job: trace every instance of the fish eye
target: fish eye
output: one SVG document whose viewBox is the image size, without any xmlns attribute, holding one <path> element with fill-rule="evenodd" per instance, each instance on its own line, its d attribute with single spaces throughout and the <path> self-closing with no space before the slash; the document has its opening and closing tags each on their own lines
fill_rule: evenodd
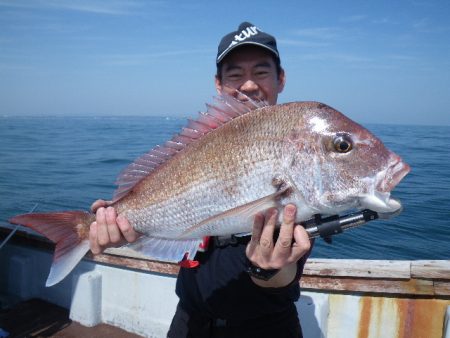
<svg viewBox="0 0 450 338">
<path fill-rule="evenodd" d="M 346 153 L 352 150 L 353 146 L 351 138 L 347 135 L 338 135 L 333 139 L 334 148 L 337 152 L 342 153 Z"/>
</svg>

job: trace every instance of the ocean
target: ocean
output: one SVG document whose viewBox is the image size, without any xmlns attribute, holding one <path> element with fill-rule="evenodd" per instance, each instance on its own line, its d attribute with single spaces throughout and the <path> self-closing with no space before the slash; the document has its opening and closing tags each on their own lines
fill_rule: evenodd
<svg viewBox="0 0 450 338">
<path fill-rule="evenodd" d="M 168 139 L 186 123 L 185 118 L 165 117 L 24 117 L 2 116 L 0 120 L 0 224 L 5 224 L 10 216 L 30 211 L 34 206 L 38 212 L 74 209 L 88 209 L 92 202 L 98 198 L 110 199 L 115 188 L 114 182 L 119 172 L 137 157 Z M 381 139 L 389 148 L 396 152 L 413 168 L 394 191 L 393 196 L 401 200 L 404 208 L 403 214 L 390 220 L 377 220 L 335 236 L 331 245 L 320 239 L 316 240 L 312 256 L 319 258 L 402 259 L 450 259 L 450 126 L 426 126 L 370 124 L 364 125 Z"/>
</svg>

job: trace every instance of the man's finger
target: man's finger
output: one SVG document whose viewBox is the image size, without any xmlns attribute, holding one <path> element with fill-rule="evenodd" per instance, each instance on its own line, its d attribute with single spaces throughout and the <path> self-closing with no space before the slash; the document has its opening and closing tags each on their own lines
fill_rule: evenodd
<svg viewBox="0 0 450 338">
<path fill-rule="evenodd" d="M 96 200 L 91 206 L 91 210 L 93 213 L 97 213 L 96 212 L 100 207 L 104 207 L 108 206 L 109 202 L 110 201 L 107 201 L 99 199 L 100 200 Z"/>
<path fill-rule="evenodd" d="M 116 220 L 119 228 L 126 241 L 130 243 L 134 242 L 139 236 L 139 235 L 133 228 L 125 217 L 121 215 L 119 215 Z"/>
<path fill-rule="evenodd" d="M 251 240 L 247 247 L 247 256 L 251 256 L 251 255 L 259 244 L 260 239 L 262 231 L 264 224 L 264 215 L 261 213 L 257 213 L 254 217 L 254 221 L 252 229 L 252 233 Z"/>
<path fill-rule="evenodd" d="M 270 257 L 273 251 L 273 239 L 275 227 L 278 215 L 278 209 L 272 208 L 267 211 L 266 215 L 264 227 L 263 227 L 259 243 L 260 250 L 262 256 L 268 260 L 270 260 Z"/>
<path fill-rule="evenodd" d="M 106 220 L 108 233 L 111 243 L 118 243 L 121 239 L 121 234 L 118 227 L 116 219 L 117 219 L 117 215 L 115 209 L 111 207 L 107 207 L 105 212 L 106 216 Z"/>
<path fill-rule="evenodd" d="M 110 241 L 110 240 L 107 227 L 107 224 L 105 212 L 105 208 L 101 207 L 97 210 L 96 214 L 97 230 L 97 241 L 99 246 L 104 246 L 111 242 Z"/>
<path fill-rule="evenodd" d="M 284 208 L 283 217 L 283 221 L 280 230 L 278 239 L 275 246 L 274 255 L 279 256 L 283 256 L 287 258 L 291 252 L 292 243 L 294 228 L 294 224 L 296 212 L 296 208 L 294 204 L 289 204 Z"/>
<path fill-rule="evenodd" d="M 98 254 L 102 252 L 101 248 L 98 244 L 97 233 L 97 222 L 94 221 L 90 226 L 89 234 L 90 250 L 91 250 L 93 254 Z"/>
<path fill-rule="evenodd" d="M 294 227 L 294 237 L 295 241 L 291 251 L 290 260 L 293 261 L 297 261 L 309 251 L 311 247 L 311 242 L 309 237 L 305 229 L 300 225 Z"/>
</svg>

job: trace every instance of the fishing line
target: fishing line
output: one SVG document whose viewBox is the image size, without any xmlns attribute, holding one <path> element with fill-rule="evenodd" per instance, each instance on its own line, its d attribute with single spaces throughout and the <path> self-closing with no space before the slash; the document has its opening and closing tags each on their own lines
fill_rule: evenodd
<svg viewBox="0 0 450 338">
<path fill-rule="evenodd" d="M 8 241 L 15 233 L 19 229 L 20 225 L 16 225 L 14 228 L 3 241 L 0 245 L 0 251 L 3 247 Z M 37 202 L 34 206 L 28 213 L 30 213 L 34 212 L 38 205 L 38 203 Z"/>
</svg>

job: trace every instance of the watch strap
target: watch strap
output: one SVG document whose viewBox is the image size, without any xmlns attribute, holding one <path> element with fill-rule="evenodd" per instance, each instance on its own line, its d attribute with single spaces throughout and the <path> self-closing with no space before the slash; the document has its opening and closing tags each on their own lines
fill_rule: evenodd
<svg viewBox="0 0 450 338">
<path fill-rule="evenodd" d="M 270 279 L 280 271 L 279 269 L 263 269 L 254 265 L 250 262 L 249 261 L 247 268 L 247 273 L 251 276 L 257 279 L 267 281 Z"/>
</svg>

